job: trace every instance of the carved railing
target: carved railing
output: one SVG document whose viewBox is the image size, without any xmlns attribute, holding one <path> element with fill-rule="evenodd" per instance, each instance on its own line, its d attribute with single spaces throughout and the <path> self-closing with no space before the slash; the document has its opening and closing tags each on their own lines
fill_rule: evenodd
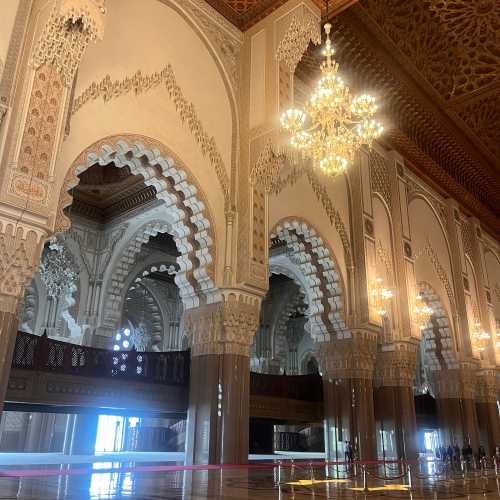
<svg viewBox="0 0 500 500">
<path fill-rule="evenodd" d="M 116 379 L 172 385 L 188 386 L 189 381 L 190 359 L 189 351 L 158 352 L 114 351 L 83 346 L 50 339 L 45 335 L 39 336 L 18 332 L 11 368 L 18 369 L 92 377 L 111 377 Z M 252 373 L 250 375 L 250 391 L 251 395 L 285 398 L 315 402 L 322 401 L 322 384 L 320 375 L 287 376 Z"/>
<path fill-rule="evenodd" d="M 12 368 L 18 369 L 60 373 L 91 377 L 112 377 L 118 379 L 172 385 L 180 385 L 187 386 L 189 382 L 189 351 L 179 351 L 158 353 L 154 352 L 120 351 L 113 351 L 77 345 L 50 339 L 45 335 L 39 336 L 18 332 L 12 363 Z"/>
</svg>

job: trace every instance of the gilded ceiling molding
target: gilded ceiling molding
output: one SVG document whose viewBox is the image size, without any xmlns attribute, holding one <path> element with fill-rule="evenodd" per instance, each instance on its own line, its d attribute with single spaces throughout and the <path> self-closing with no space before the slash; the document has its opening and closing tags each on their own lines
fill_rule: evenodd
<svg viewBox="0 0 500 500">
<path fill-rule="evenodd" d="M 224 196 L 226 210 L 230 207 L 229 179 L 225 165 L 213 136 L 209 136 L 197 114 L 194 105 L 185 98 L 180 87 L 176 81 L 172 66 L 169 64 L 159 72 L 155 72 L 150 75 L 143 76 L 140 70 L 130 77 L 119 80 L 112 81 L 108 74 L 99 82 L 94 82 L 74 100 L 72 111 L 73 116 L 88 102 L 101 98 L 105 103 L 133 92 L 136 96 L 147 92 L 164 84 L 170 98 L 173 102 L 182 122 L 188 125 L 190 131 L 201 149 L 202 154 L 208 157 L 211 164 L 215 171 Z"/>
<path fill-rule="evenodd" d="M 318 19 L 307 11 L 300 19 L 297 15 L 293 15 L 289 26 L 285 34 L 279 43 L 276 53 L 277 60 L 285 63 L 289 71 L 293 74 L 298 64 L 308 47 L 311 41 L 316 45 L 321 44 L 321 27 Z"/>
<path fill-rule="evenodd" d="M 56 0 L 48 21 L 44 28 L 33 53 L 33 65 L 36 70 L 46 64 L 55 67 L 62 76 L 66 86 L 70 87 L 79 64 L 88 45 L 92 41 L 101 40 L 104 35 L 105 13 L 106 15 L 105 0 Z"/>
<path fill-rule="evenodd" d="M 335 228 L 340 237 L 343 247 L 347 266 L 349 267 L 353 265 L 350 243 L 347 231 L 343 222 L 339 211 L 335 208 L 331 199 L 324 185 L 320 182 L 315 173 L 311 169 L 307 169 L 306 172 L 307 177 L 312 189 L 318 200 L 322 205 L 331 223 Z"/>
</svg>

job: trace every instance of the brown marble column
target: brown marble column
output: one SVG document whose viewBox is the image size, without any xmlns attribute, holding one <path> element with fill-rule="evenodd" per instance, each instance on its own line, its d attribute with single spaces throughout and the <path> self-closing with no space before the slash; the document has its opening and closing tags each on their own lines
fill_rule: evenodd
<svg viewBox="0 0 500 500">
<path fill-rule="evenodd" d="M 373 398 L 373 373 L 375 358 L 377 333 L 370 330 L 354 330 L 335 335 L 336 338 L 321 344 L 319 353 L 320 365 L 323 376 L 324 404 L 325 450 L 329 460 L 343 460 L 345 456 L 345 442 L 350 441 L 355 447 L 359 458 L 363 460 L 376 459 L 375 424 Z"/>
<path fill-rule="evenodd" d="M 478 422 L 480 438 L 480 442 L 484 447 L 487 454 L 491 456 L 495 453 L 495 447 L 500 445 L 500 421 L 497 403 L 498 387 L 497 379 L 495 370 L 483 370 L 478 375 L 478 379 L 476 395 L 476 410 Z"/>
<path fill-rule="evenodd" d="M 186 311 L 183 318 L 184 328 L 191 340 L 191 368 L 190 391 L 186 437 L 186 464 L 246 463 L 248 459 L 249 403 L 249 375 L 250 371 L 249 358 L 250 346 L 258 325 L 260 299 L 243 294 L 230 294 L 221 302 Z"/>
<path fill-rule="evenodd" d="M 375 412 L 377 427 L 381 430 L 394 432 L 396 443 L 396 455 L 398 459 L 413 460 L 417 458 L 417 436 L 416 419 L 413 388 L 413 383 L 416 367 L 417 345 L 413 342 L 398 342 L 386 346 L 378 353 L 375 374 Z M 384 456 L 386 449 L 378 449 L 379 456 Z"/>
<path fill-rule="evenodd" d="M 479 431 L 475 403 L 475 389 L 477 368 L 473 366 L 464 366 L 458 369 L 436 370 L 432 375 L 434 392 L 436 396 L 439 421 L 441 438 L 443 445 L 455 444 L 461 447 L 468 443 L 476 453 L 479 447 Z"/>
</svg>

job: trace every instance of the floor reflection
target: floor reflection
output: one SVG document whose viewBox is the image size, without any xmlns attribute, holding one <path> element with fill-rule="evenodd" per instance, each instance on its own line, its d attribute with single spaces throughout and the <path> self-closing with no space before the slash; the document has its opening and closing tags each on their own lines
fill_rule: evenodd
<svg viewBox="0 0 500 500">
<path fill-rule="evenodd" d="M 382 481 L 372 472 L 368 478 L 369 492 L 363 491 L 364 484 L 362 475 L 347 475 L 343 478 L 331 476 L 332 467 L 312 469 L 306 464 L 298 464 L 294 469 L 284 468 L 280 470 L 276 468 L 167 472 L 163 470 L 154 471 L 116 471 L 116 463 L 111 462 L 103 464 L 94 464 L 85 470 L 65 467 L 61 471 L 65 474 L 43 477 L 0 477 L 0 500 L 104 500 L 133 499 L 140 500 L 235 499 L 303 499 L 312 498 L 333 499 L 337 498 L 348 499 L 406 499 L 416 500 L 439 499 L 500 499 L 499 480 L 491 470 L 486 477 L 481 471 L 465 477 L 457 472 L 452 472 L 438 480 L 415 475 L 412 490 L 400 479 Z"/>
</svg>

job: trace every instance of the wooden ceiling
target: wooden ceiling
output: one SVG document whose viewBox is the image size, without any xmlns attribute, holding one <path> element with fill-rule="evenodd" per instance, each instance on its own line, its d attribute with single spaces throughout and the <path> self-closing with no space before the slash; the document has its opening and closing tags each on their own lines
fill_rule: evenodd
<svg viewBox="0 0 500 500">
<path fill-rule="evenodd" d="M 111 164 L 105 166 L 97 164 L 82 172 L 79 177 L 80 182 L 73 190 L 73 203 L 68 209 L 68 213 L 75 213 L 100 223 L 105 223 L 137 207 L 152 202 L 156 199 L 156 190 L 151 186 L 146 186 L 141 175 L 132 175 L 127 167 L 119 168 Z"/>
<path fill-rule="evenodd" d="M 457 199 L 469 214 L 475 215 L 495 236 L 500 237 L 500 0 L 360 0 L 347 2 L 332 2 L 333 39 L 342 72 L 354 89 L 370 91 L 378 96 L 383 104 L 386 145 L 399 151 L 408 161 L 409 165 L 443 194 Z M 247 28 L 284 3 L 284 0 L 206 0 L 242 30 Z M 297 76 L 309 84 L 318 77 L 319 53 L 315 47 L 311 47 L 297 68 Z"/>
</svg>

